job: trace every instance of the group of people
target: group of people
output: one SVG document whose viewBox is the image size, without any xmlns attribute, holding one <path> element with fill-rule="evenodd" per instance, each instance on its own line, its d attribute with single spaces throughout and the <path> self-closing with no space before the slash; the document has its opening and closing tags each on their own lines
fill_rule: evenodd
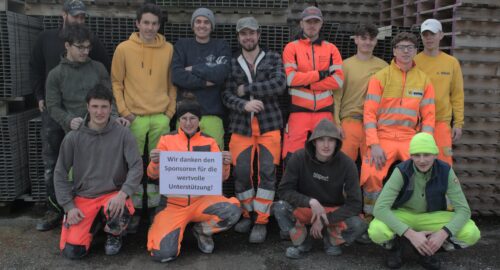
<svg viewBox="0 0 500 270">
<path fill-rule="evenodd" d="M 400 269 L 403 240 L 407 239 L 419 254 L 419 262 L 428 269 L 439 269 L 439 262 L 434 255 L 441 247 L 447 250 L 473 245 L 481 236 L 470 216 L 470 210 L 452 166 L 451 141 L 460 139 L 463 122 L 463 81 L 458 61 L 438 49 L 443 33 L 440 21 L 428 19 L 420 27 L 425 50 L 417 55 L 417 37 L 409 33 L 399 33 L 392 40 L 394 58 L 389 65 L 373 55 L 379 30 L 373 25 L 360 25 L 353 36 L 358 53 L 344 61 L 335 45 L 321 38 L 322 11 L 312 5 L 301 12 L 300 32 L 294 40 L 286 45 L 281 55 L 260 46 L 261 27 L 254 17 L 242 17 L 234 27 L 240 48 L 233 56 L 227 42 L 210 36 L 216 25 L 213 12 L 205 7 L 195 10 L 190 20 L 195 37 L 181 39 L 172 46 L 159 31 L 163 14 L 157 5 L 146 3 L 138 9 L 135 23 L 138 30 L 116 47 L 111 64 L 102 45 L 84 25 L 86 8 L 82 0 L 66 0 L 63 6 L 61 28 L 43 31 L 36 42 L 30 63 L 33 86 L 43 121 L 43 153 L 49 210 L 37 226 L 40 231 L 50 230 L 62 223 L 60 248 L 65 258 L 78 259 L 87 254 L 98 223 L 102 223 L 107 234 L 105 252 L 109 255 L 119 253 L 125 232 L 134 232 L 141 215 L 135 210 L 148 208 L 152 218 L 147 247 L 153 260 L 167 262 L 179 256 L 186 226 L 193 222 L 192 231 L 202 252 L 211 254 L 214 249 L 213 234 L 234 227 L 235 231 L 249 234 L 249 243 L 263 243 L 267 235 L 267 224 L 271 215 L 277 220 L 282 238 L 291 240 L 293 245 L 286 250 L 286 257 L 298 259 L 312 249 L 312 238 L 323 239 L 326 255 L 341 255 L 341 244 L 372 241 L 388 249 L 387 266 Z M 187 151 L 222 152 L 223 181 L 228 178 L 232 169 L 236 197 L 180 195 L 161 195 L 158 188 L 159 157 L 161 151 Z M 277 100 L 287 89 L 291 98 L 289 116 L 286 126 Z M 224 120 L 226 109 L 229 113 L 229 151 L 224 151 Z M 284 165 L 284 174 L 277 188 L 276 169 L 282 161 Z M 144 169 L 142 156 L 149 164 Z M 259 182 L 254 186 L 254 174 Z"/>
</svg>

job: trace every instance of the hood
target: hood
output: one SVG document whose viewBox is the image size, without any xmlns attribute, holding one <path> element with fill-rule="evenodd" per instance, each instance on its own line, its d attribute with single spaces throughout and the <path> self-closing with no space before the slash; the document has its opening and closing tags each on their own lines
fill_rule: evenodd
<svg viewBox="0 0 500 270">
<path fill-rule="evenodd" d="M 305 150 L 309 157 L 315 160 L 317 160 L 315 156 L 315 147 L 313 143 L 314 140 L 321 137 L 331 137 L 336 139 L 337 143 L 333 155 L 335 157 L 340 150 L 342 146 L 342 141 L 339 130 L 333 122 L 326 119 L 322 119 L 316 126 L 311 135 L 306 143 Z"/>
<path fill-rule="evenodd" d="M 116 118 L 111 116 L 106 126 L 101 130 L 97 131 L 90 128 L 88 126 L 89 117 L 88 114 L 87 114 L 84 119 L 83 126 L 82 124 L 78 130 L 94 136 L 105 134 L 111 131 L 115 126 L 116 125 L 120 125 L 116 122 Z"/>
<path fill-rule="evenodd" d="M 65 57 L 65 53 L 64 52 L 61 56 L 61 59 L 60 64 L 65 65 L 67 65 L 73 68 L 78 68 L 87 64 L 91 62 L 92 61 L 90 57 L 87 57 L 86 61 L 82 62 L 71 61 Z"/>
<path fill-rule="evenodd" d="M 153 70 L 154 53 L 149 50 L 145 50 L 148 48 L 153 49 L 164 47 L 166 43 L 165 37 L 162 35 L 157 33 L 154 42 L 150 43 L 145 43 L 141 40 L 138 32 L 133 32 L 129 38 L 129 40 L 142 47 L 142 51 L 141 58 L 141 68 L 146 70 L 149 75 L 152 76 Z"/>
</svg>

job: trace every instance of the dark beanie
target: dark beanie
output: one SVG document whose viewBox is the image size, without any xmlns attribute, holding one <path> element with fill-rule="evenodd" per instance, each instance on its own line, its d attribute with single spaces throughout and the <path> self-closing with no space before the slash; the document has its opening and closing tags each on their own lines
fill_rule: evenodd
<svg viewBox="0 0 500 270">
<path fill-rule="evenodd" d="M 190 113 L 196 116 L 201 120 L 202 115 L 201 111 L 201 107 L 199 103 L 197 101 L 195 96 L 191 94 L 186 94 L 183 99 L 177 103 L 177 109 L 176 111 L 178 118 L 182 117 L 185 113 Z"/>
</svg>

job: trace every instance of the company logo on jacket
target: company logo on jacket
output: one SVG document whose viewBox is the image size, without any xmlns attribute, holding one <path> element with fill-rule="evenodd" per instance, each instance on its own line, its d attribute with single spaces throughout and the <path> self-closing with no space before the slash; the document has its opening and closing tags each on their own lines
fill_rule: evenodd
<svg viewBox="0 0 500 270">
<path fill-rule="evenodd" d="M 314 172 L 313 174 L 313 178 L 323 181 L 327 181 L 325 182 L 329 181 L 329 176 L 324 176 L 318 173 Z"/>
<path fill-rule="evenodd" d="M 423 90 L 421 89 L 408 89 L 408 94 L 409 96 L 418 97 L 422 97 L 423 95 Z"/>
</svg>

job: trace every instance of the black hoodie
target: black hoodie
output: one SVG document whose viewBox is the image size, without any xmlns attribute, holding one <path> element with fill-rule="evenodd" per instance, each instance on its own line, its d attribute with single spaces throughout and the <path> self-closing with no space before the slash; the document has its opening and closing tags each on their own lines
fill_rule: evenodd
<svg viewBox="0 0 500 270">
<path fill-rule="evenodd" d="M 350 158 L 340 151 L 342 144 L 340 137 L 340 133 L 333 123 L 327 120 L 322 120 L 315 129 L 304 149 L 300 149 L 293 154 L 287 164 L 286 170 L 278 189 L 278 194 L 280 198 L 295 207 L 305 207 L 309 208 L 309 201 L 313 198 L 317 200 L 325 207 L 340 207 L 335 211 L 327 214 L 330 223 L 336 223 L 345 219 L 359 214 L 362 207 L 362 200 L 357 169 L 354 163 Z M 334 137 L 337 141 L 336 148 L 332 156 L 328 161 L 324 162 L 319 161 L 315 156 L 315 147 L 312 142 L 318 138 L 324 136 Z"/>
</svg>

